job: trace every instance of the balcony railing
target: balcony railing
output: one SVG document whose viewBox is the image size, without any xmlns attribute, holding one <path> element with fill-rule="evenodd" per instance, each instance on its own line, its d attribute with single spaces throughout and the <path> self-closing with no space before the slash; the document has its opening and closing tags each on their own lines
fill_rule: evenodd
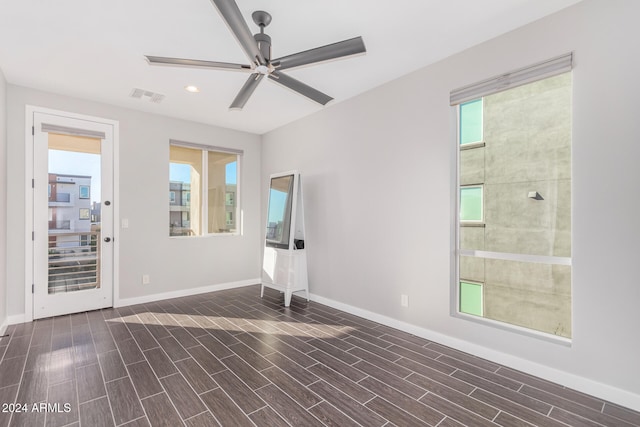
<svg viewBox="0 0 640 427">
<path fill-rule="evenodd" d="M 170 226 L 170 236 L 195 236 L 195 232 L 191 229 L 187 227 L 182 227 L 171 225 Z"/>
<path fill-rule="evenodd" d="M 67 292 L 100 287 L 100 231 L 90 232 L 62 233 L 49 236 L 48 273 L 48 293 Z"/>
</svg>

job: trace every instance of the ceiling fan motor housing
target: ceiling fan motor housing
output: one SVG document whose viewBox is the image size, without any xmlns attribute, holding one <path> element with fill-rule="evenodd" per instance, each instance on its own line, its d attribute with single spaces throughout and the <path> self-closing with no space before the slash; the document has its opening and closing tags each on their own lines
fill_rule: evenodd
<svg viewBox="0 0 640 427">
<path fill-rule="evenodd" d="M 254 39 L 256 40 L 258 47 L 263 57 L 264 57 L 268 64 L 271 58 L 271 37 L 264 33 L 258 33 L 254 35 Z"/>
</svg>

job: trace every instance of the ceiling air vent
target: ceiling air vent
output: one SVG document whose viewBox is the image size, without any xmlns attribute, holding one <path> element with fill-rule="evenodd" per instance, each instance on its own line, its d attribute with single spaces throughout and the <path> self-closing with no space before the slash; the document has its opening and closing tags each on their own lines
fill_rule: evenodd
<svg viewBox="0 0 640 427">
<path fill-rule="evenodd" d="M 165 97 L 165 95 L 153 92 L 138 88 L 134 88 L 130 94 L 130 97 L 140 99 L 144 97 L 148 98 L 152 102 L 156 103 L 160 103 Z"/>
</svg>

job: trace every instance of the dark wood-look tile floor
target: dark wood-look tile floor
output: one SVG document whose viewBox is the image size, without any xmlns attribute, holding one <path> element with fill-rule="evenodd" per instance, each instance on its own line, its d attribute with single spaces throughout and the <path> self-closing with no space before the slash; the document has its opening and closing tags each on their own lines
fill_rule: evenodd
<svg viewBox="0 0 640 427">
<path fill-rule="evenodd" d="M 0 426 L 224 426 L 489 426 L 640 426 L 639 413 L 385 326 L 295 296 L 290 308 L 284 308 L 282 294 L 268 289 L 261 300 L 258 286 L 242 288 L 127 307 L 75 314 L 10 326 L 7 337 L 0 338 L 0 400 L 5 411 L 0 413 Z"/>
</svg>

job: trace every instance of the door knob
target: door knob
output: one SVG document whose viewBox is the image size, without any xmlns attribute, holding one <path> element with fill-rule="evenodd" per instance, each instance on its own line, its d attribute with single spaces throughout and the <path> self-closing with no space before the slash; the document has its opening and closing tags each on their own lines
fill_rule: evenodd
<svg viewBox="0 0 640 427">
<path fill-rule="evenodd" d="M 111 240 L 111 238 L 109 237 L 105 237 L 104 240 L 106 242 L 110 242 Z"/>
</svg>

